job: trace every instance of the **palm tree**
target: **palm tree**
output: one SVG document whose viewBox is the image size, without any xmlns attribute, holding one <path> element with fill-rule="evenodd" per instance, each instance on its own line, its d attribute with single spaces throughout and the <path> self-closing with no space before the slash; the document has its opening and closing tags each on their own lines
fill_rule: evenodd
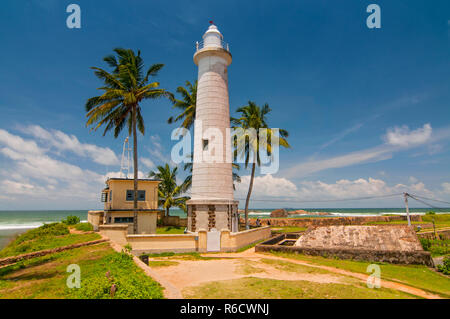
<svg viewBox="0 0 450 319">
<path fill-rule="evenodd" d="M 141 112 L 140 104 L 143 100 L 164 97 L 172 98 L 172 94 L 159 87 L 159 82 L 150 82 L 150 78 L 157 75 L 164 65 L 162 64 L 153 64 L 144 72 L 144 64 L 139 51 L 135 54 L 134 50 L 128 49 L 117 48 L 113 50 L 117 56 L 113 55 L 108 55 L 103 60 L 113 69 L 112 73 L 97 67 L 92 67 L 96 76 L 103 81 L 103 86 L 98 89 L 103 91 L 102 95 L 96 96 L 88 99 L 85 106 L 87 121 L 86 126 L 97 125 L 92 129 L 96 130 L 103 125 L 107 126 L 104 128 L 103 136 L 114 127 L 114 137 L 117 138 L 126 124 L 128 130 L 128 134 L 133 136 L 134 181 L 134 203 L 133 207 L 134 215 L 134 233 L 137 233 L 137 200 L 138 178 L 137 133 L 137 128 L 143 135 L 145 131 L 144 121 Z"/>
<path fill-rule="evenodd" d="M 176 176 L 178 167 L 171 169 L 169 165 L 165 163 L 165 166 L 158 166 L 156 171 L 153 171 L 148 174 L 149 177 L 161 180 L 161 182 L 158 189 L 159 205 L 166 209 L 165 217 L 169 217 L 169 212 L 171 207 L 177 207 L 182 209 L 186 212 L 186 201 L 190 198 L 185 196 L 180 196 L 183 192 L 184 187 L 183 184 L 177 186 Z"/>
<path fill-rule="evenodd" d="M 176 117 L 171 117 L 168 119 L 168 123 L 171 124 L 180 120 L 184 120 L 180 126 L 181 127 L 189 130 L 192 126 L 195 120 L 196 106 L 197 86 L 198 82 L 197 80 L 192 84 L 188 81 L 185 82 L 187 88 L 181 86 L 177 88 L 177 92 L 181 95 L 182 99 L 180 100 L 174 98 L 172 99 L 173 107 L 178 109 L 182 112 Z"/>
<path fill-rule="evenodd" d="M 189 172 L 189 174 L 185 179 L 183 183 L 184 187 L 184 191 L 186 191 L 191 187 L 192 183 L 192 179 L 193 161 L 193 154 L 188 155 L 191 157 L 191 161 L 187 163 L 185 163 L 183 168 L 184 170 Z M 233 183 L 233 189 L 236 190 L 235 183 L 240 183 L 242 178 L 238 175 L 237 171 L 241 170 L 240 169 L 240 165 L 236 163 L 232 163 L 232 167 L 233 171 L 232 173 Z"/>
<path fill-rule="evenodd" d="M 252 128 L 255 129 L 256 133 L 254 137 L 246 137 L 245 135 L 237 138 L 243 139 L 234 143 L 237 148 L 234 150 L 235 158 L 238 154 L 245 157 L 245 168 L 249 167 L 248 166 L 251 154 L 254 156 L 251 169 L 251 175 L 248 192 L 245 204 L 245 222 L 247 230 L 248 228 L 248 207 L 252 191 L 256 164 L 260 167 L 260 152 L 265 151 L 269 156 L 272 155 L 272 150 L 271 137 L 273 134 L 273 130 L 269 128 L 267 121 L 267 115 L 271 110 L 267 103 L 262 107 L 260 107 L 250 100 L 247 105 L 239 108 L 235 111 L 242 114 L 240 118 L 230 118 L 235 128 L 241 128 L 245 130 Z M 279 145 L 287 148 L 291 146 L 289 144 L 286 140 L 289 134 L 286 130 L 279 129 Z M 262 128 L 268 129 L 267 134 L 267 143 L 261 146 L 265 149 L 261 150 L 259 144 L 261 136 L 259 130 Z"/>
</svg>

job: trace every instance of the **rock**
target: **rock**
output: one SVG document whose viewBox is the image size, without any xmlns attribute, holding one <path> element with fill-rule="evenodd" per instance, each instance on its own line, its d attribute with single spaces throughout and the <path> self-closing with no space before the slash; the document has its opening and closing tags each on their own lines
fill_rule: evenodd
<svg viewBox="0 0 450 319">
<path fill-rule="evenodd" d="M 273 211 L 272 210 L 270 217 L 275 218 L 283 217 L 287 217 L 288 216 L 288 212 L 284 209 L 278 209 Z"/>
</svg>

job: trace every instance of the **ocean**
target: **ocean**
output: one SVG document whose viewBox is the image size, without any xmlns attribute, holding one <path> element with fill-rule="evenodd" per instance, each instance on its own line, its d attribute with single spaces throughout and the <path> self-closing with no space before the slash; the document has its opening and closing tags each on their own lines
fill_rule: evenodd
<svg viewBox="0 0 450 319">
<path fill-rule="evenodd" d="M 28 211 L 0 211 L 0 250 L 18 235 L 30 229 L 38 227 L 45 223 L 58 222 L 70 215 L 75 215 L 79 217 L 81 221 L 87 221 L 87 210 L 32 210 Z M 301 209 L 311 212 L 325 212 L 330 213 L 326 216 L 313 216 L 316 217 L 339 216 L 372 216 L 390 214 L 397 214 L 402 215 L 406 214 L 404 208 L 331 208 L 326 209 L 318 208 L 284 208 L 289 211 Z M 269 218 L 271 212 L 275 209 L 249 209 L 249 217 L 260 218 Z M 430 210 L 426 208 L 410 208 L 410 214 L 424 214 Z M 178 209 L 170 209 L 170 215 L 175 216 L 186 217 L 186 213 Z M 444 209 L 432 209 L 437 213 L 450 213 L 450 208 Z M 306 217 L 314 215 L 290 215 L 290 217 Z"/>
</svg>

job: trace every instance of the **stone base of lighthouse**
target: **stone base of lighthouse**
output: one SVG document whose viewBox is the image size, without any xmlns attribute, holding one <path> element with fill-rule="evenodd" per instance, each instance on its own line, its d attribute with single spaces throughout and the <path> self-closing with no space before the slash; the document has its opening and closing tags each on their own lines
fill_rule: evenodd
<svg viewBox="0 0 450 319">
<path fill-rule="evenodd" d="M 188 211 L 188 231 L 192 232 L 196 232 L 201 229 L 209 231 L 214 230 L 220 231 L 224 229 L 228 229 L 232 232 L 237 232 L 239 219 L 238 206 L 239 201 L 231 200 L 223 200 L 191 199 L 186 202 Z"/>
</svg>

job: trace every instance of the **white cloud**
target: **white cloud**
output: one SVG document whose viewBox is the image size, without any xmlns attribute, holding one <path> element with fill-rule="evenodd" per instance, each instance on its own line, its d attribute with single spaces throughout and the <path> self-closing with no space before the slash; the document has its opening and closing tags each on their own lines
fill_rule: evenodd
<svg viewBox="0 0 450 319">
<path fill-rule="evenodd" d="M 423 183 L 417 180 L 408 185 L 398 184 L 390 186 L 384 180 L 369 177 L 368 179 L 361 178 L 353 180 L 344 179 L 338 180 L 333 183 L 329 183 L 318 180 L 316 181 L 303 181 L 296 185 L 287 179 L 283 178 L 274 177 L 270 175 L 255 177 L 252 198 L 256 202 L 262 198 L 266 201 L 283 199 L 285 204 L 292 200 L 292 203 L 304 201 L 307 202 L 335 200 L 351 199 L 363 197 L 381 196 L 399 194 L 397 199 L 401 199 L 401 193 L 408 191 L 409 192 L 429 196 L 433 196 L 433 192 L 427 189 Z M 237 185 L 235 197 L 243 200 L 247 194 L 250 176 L 244 176 L 241 183 Z M 450 194 L 450 182 L 447 186 Z"/>
<path fill-rule="evenodd" d="M 306 176 L 310 174 L 328 169 L 346 167 L 364 163 L 381 161 L 391 159 L 394 153 L 400 151 L 409 149 L 415 147 L 422 146 L 442 140 L 448 140 L 450 137 L 450 128 L 446 127 L 433 132 L 430 124 L 425 124 L 423 127 L 412 131 L 406 126 L 389 129 L 383 137 L 386 143 L 375 147 L 352 152 L 343 155 L 322 159 L 316 159 L 310 160 L 300 163 L 282 171 L 282 175 L 289 178 L 297 178 Z M 431 150 L 436 153 L 443 148 L 432 147 Z"/>
<path fill-rule="evenodd" d="M 423 144 L 430 140 L 432 133 L 432 126 L 428 123 L 421 128 L 414 130 L 410 130 L 408 126 L 396 127 L 392 129 L 389 129 L 384 138 L 387 144 L 395 146 L 406 147 L 410 146 Z"/>
<path fill-rule="evenodd" d="M 446 182 L 441 184 L 443 189 L 442 192 L 446 194 L 449 194 L 450 196 L 450 183 Z"/>
<path fill-rule="evenodd" d="M 363 163 L 379 161 L 389 159 L 392 157 L 392 152 L 391 148 L 379 147 L 370 149 L 354 152 L 343 155 L 321 160 L 313 160 L 295 165 L 295 166 L 284 171 L 283 175 L 287 177 L 302 177 L 313 173 L 332 168 L 339 168 Z"/>
<path fill-rule="evenodd" d="M 67 202 L 81 203 L 96 208 L 100 205 L 99 200 L 99 194 L 107 177 L 95 172 L 64 161 L 55 157 L 59 154 L 54 154 L 51 150 L 52 146 L 61 151 L 69 150 L 82 157 L 87 157 L 99 163 L 96 153 L 101 154 L 108 154 L 107 149 L 87 144 L 80 143 L 76 137 L 67 135 L 58 131 L 47 131 L 35 126 L 32 136 L 35 140 L 27 139 L 0 129 L 0 157 L 3 157 L 0 172 L 0 193 L 9 195 L 1 197 L 2 206 L 11 205 L 15 208 L 27 207 L 32 209 L 33 203 L 40 202 L 49 207 L 59 208 Z"/>
<path fill-rule="evenodd" d="M 156 167 L 152 160 L 148 158 L 142 157 L 141 156 L 140 161 L 143 165 L 144 166 L 149 169 L 152 169 Z"/>
<path fill-rule="evenodd" d="M 37 125 L 31 125 L 20 129 L 21 131 L 47 143 L 50 147 L 54 147 L 57 151 L 62 152 L 67 151 L 72 152 L 81 157 L 86 157 L 90 158 L 96 163 L 104 165 L 115 165 L 119 163 L 119 161 L 115 153 L 109 148 L 101 147 L 91 144 L 81 143 L 76 136 L 66 134 L 58 130 L 47 130 Z"/>
<path fill-rule="evenodd" d="M 335 143 L 341 140 L 347 136 L 348 135 L 354 132 L 359 130 L 363 125 L 362 123 L 359 123 L 355 125 L 346 129 L 333 138 L 329 141 L 325 143 L 319 147 L 319 150 L 322 150 Z"/>
</svg>

